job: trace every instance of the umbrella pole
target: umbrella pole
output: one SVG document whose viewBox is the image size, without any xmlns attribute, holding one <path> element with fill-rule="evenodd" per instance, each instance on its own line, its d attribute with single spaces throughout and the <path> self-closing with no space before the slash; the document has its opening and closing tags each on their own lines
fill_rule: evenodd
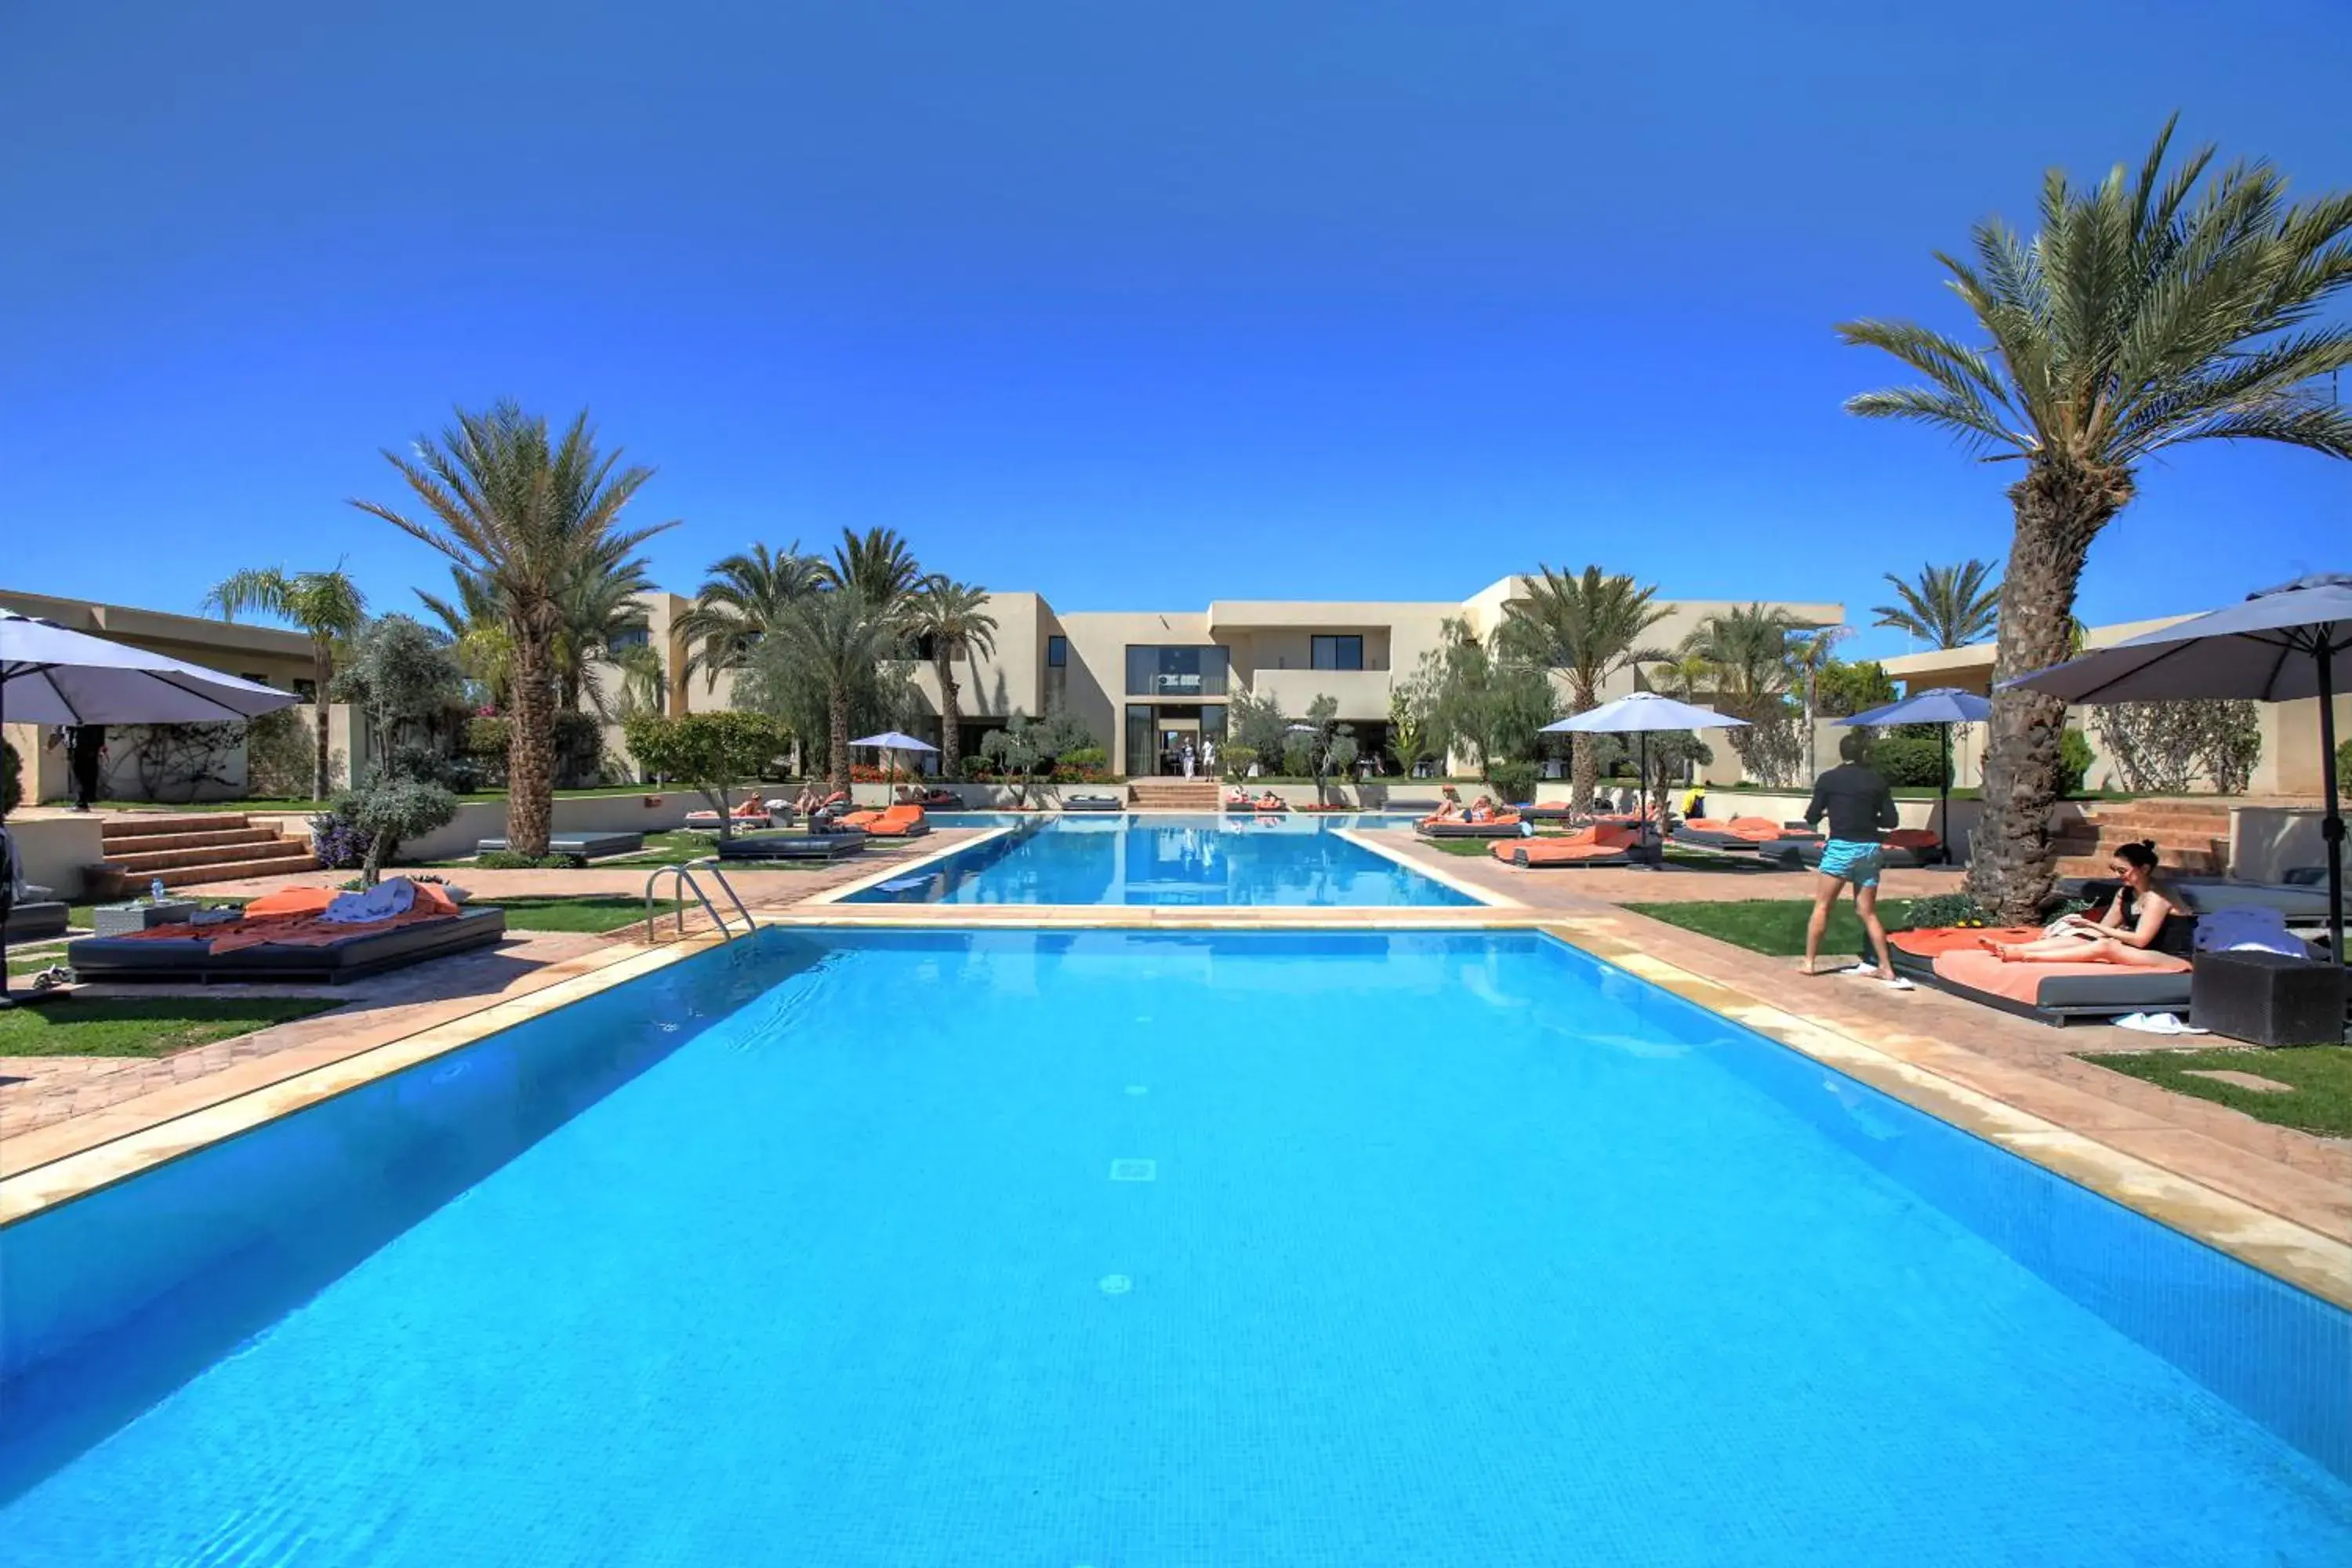
<svg viewBox="0 0 2352 1568">
<path fill-rule="evenodd" d="M 15 867 L 18 859 L 12 837 L 5 830 L 5 803 L 0 800 L 0 1010 L 11 1009 L 16 1004 L 9 994 L 6 958 L 6 919 L 13 907 L 15 892 Z M 6 688 L 5 674 L 0 674 L 0 744 L 5 744 L 5 699 Z M 38 750 L 29 763 L 33 773 L 32 793 L 37 795 Z M 20 764 L 20 781 L 25 775 Z"/>
<path fill-rule="evenodd" d="M 1639 741 L 1640 754 L 1639 781 L 1643 801 L 1643 818 L 1645 828 L 1649 820 L 1651 786 L 1647 770 L 1647 731 L 1642 731 Z M 1652 864 L 1655 866 L 1663 865 L 1663 846 L 1664 831 L 1664 811 L 1661 807 L 1657 843 L 1652 853 Z"/>
<path fill-rule="evenodd" d="M 1952 863 L 1948 832 L 1948 792 L 1951 775 L 1951 725 L 1947 723 L 1939 727 L 1942 766 L 1939 775 L 1939 811 L 1936 827 L 1938 842 L 1938 853 L 1941 863 L 1948 865 Z"/>
<path fill-rule="evenodd" d="M 2332 661 L 2335 648 L 2332 637 L 2324 631 L 2316 641 L 2316 692 L 2319 707 L 2325 815 L 2321 826 L 2327 867 L 2328 916 L 2332 955 L 2340 966 L 2352 961 L 2345 948 L 2343 861 L 2344 826 L 2341 814 L 2340 783 L 2337 773 Z"/>
</svg>

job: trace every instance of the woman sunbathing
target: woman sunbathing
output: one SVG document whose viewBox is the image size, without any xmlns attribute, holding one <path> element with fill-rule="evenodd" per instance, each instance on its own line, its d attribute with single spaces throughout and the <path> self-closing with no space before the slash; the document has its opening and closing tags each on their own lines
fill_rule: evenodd
<svg viewBox="0 0 2352 1568">
<path fill-rule="evenodd" d="M 1286 810 L 1286 804 L 1282 797 L 1268 789 L 1255 803 L 1257 811 L 1261 813 L 1279 813 Z"/>
<path fill-rule="evenodd" d="M 2151 887 L 2158 858 L 2153 840 L 2122 845 L 2108 869 L 2121 880 L 2121 889 L 2097 918 L 2070 913 L 2046 928 L 2042 939 L 2015 944 L 1986 942 L 1981 945 L 2006 962 L 2105 963 L 2128 966 L 2167 965 L 2177 961 L 2153 948 L 2168 917 L 2174 912 L 2174 903 Z"/>
<path fill-rule="evenodd" d="M 1496 813 L 1490 797 L 1481 795 L 1462 816 L 1461 820 L 1468 823 L 1478 824 L 1489 823 L 1495 819 Z"/>
</svg>

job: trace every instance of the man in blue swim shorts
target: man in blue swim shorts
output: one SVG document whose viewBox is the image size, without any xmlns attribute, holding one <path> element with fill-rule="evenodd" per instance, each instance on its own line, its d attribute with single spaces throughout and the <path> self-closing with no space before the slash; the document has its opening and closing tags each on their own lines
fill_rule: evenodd
<svg viewBox="0 0 2352 1568">
<path fill-rule="evenodd" d="M 1894 973 L 1886 933 L 1875 910 L 1882 861 L 1879 834 L 1900 825 L 1890 789 L 1881 775 L 1865 764 L 1868 741 L 1860 731 L 1849 731 L 1841 742 L 1842 763 L 1821 776 L 1803 818 L 1817 828 L 1825 816 L 1830 823 L 1807 930 L 1804 973 L 1818 974 L 1818 950 L 1831 912 L 1842 890 L 1850 885 L 1854 890 L 1856 910 L 1878 963 L 1874 970 L 1866 963 L 1841 966 L 1839 973 L 1877 980 L 1894 989 L 1912 990 L 1911 983 Z"/>
</svg>

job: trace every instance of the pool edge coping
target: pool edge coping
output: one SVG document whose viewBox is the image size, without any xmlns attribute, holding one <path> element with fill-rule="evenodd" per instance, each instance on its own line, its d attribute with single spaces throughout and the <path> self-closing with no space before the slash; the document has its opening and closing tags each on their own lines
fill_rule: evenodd
<svg viewBox="0 0 2352 1568">
<path fill-rule="evenodd" d="M 1228 908 L 1009 905 L 1003 919 L 940 918 L 951 906 L 895 904 L 845 908 L 812 901 L 754 915 L 755 927 L 799 930 L 916 928 L 946 931 L 1125 931 L 1417 932 L 1449 935 L 1531 931 L 1724 1017 L 1827 1068 L 2334 1305 L 2352 1311 L 2352 1246 L 2149 1160 L 1943 1076 L 1824 1021 L 1807 1017 L 1650 954 L 1617 934 L 1549 912 L 1519 907 L 1326 909 L 1305 905 L 1236 922 Z M 594 970 L 430 1026 L 356 1053 L 108 1139 L 0 1179 L 0 1231 L 70 1202 L 722 945 L 729 940 L 715 931 L 650 948 L 630 948 Z"/>
</svg>

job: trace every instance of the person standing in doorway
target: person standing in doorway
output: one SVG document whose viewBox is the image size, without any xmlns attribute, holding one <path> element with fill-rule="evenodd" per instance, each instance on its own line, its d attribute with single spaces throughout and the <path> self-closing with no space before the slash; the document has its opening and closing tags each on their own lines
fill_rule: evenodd
<svg viewBox="0 0 2352 1568">
<path fill-rule="evenodd" d="M 62 743 L 66 752 L 69 776 L 73 786 L 73 811 L 89 812 L 99 792 L 100 772 L 106 746 L 106 731 L 102 725 L 73 725 L 61 727 L 50 737 L 49 745 L 53 748 Z"/>
<path fill-rule="evenodd" d="M 1189 781 L 1194 777 L 1196 763 L 1196 752 L 1192 742 L 1188 741 L 1183 743 L 1181 754 L 1182 776 Z"/>
<path fill-rule="evenodd" d="M 1899 817 L 1888 784 L 1865 761 L 1869 741 L 1862 731 L 1849 730 L 1841 741 L 1842 763 L 1821 775 L 1803 817 L 1809 826 L 1818 826 L 1826 816 L 1829 830 L 1816 881 L 1814 901 L 1808 922 L 1803 973 L 1819 974 L 1818 952 L 1828 920 L 1842 889 L 1853 887 L 1856 910 L 1876 960 L 1875 970 L 1866 962 L 1840 966 L 1838 973 L 1876 980 L 1893 989 L 1911 990 L 1914 984 L 1894 972 L 1887 936 L 1876 909 L 1882 859 L 1880 834 L 1899 825 Z"/>
</svg>

